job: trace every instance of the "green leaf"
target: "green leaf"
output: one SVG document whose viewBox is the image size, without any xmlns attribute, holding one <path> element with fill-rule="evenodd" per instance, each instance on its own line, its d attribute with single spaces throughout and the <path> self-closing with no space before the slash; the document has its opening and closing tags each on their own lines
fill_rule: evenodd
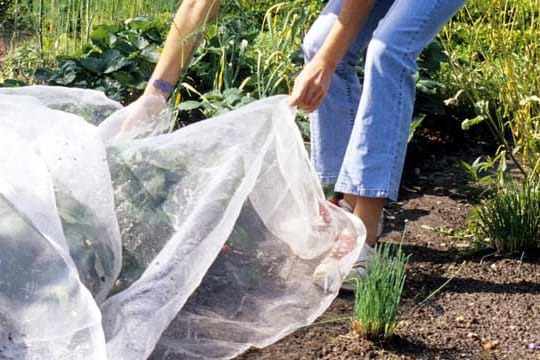
<svg viewBox="0 0 540 360">
<path fill-rule="evenodd" d="M 94 57 L 88 57 L 80 59 L 80 64 L 86 69 L 90 71 L 98 74 L 103 72 L 105 64 L 105 63 L 102 59 Z"/>
<path fill-rule="evenodd" d="M 431 95 L 436 95 L 439 89 L 443 88 L 445 86 L 444 85 L 436 81 L 427 79 L 421 79 L 417 81 L 416 86 L 418 90 Z"/>
<path fill-rule="evenodd" d="M 235 102 L 238 102 L 242 97 L 242 92 L 240 89 L 236 88 L 232 88 L 225 90 L 223 93 L 223 98 L 224 103 L 230 106 L 233 106 Z"/>
<path fill-rule="evenodd" d="M 154 24 L 149 16 L 139 16 L 138 17 L 132 18 L 125 21 L 125 24 L 129 26 L 130 28 L 140 30 L 146 30 L 149 28 L 154 26 Z"/>
<path fill-rule="evenodd" d="M 34 79 L 39 82 L 46 82 L 50 80 L 53 77 L 54 73 L 54 72 L 49 69 L 45 68 L 40 68 L 36 70 L 34 74 Z"/>
<path fill-rule="evenodd" d="M 139 50 L 138 48 L 124 39 L 122 38 L 117 37 L 113 42 L 111 45 L 112 48 L 116 49 L 126 55 L 129 55 Z"/>
<path fill-rule="evenodd" d="M 118 50 L 113 49 L 106 52 L 103 59 L 105 63 L 106 68 L 103 72 L 106 74 L 118 71 L 124 67 L 133 63 L 133 62 L 128 59 L 121 54 Z"/>
<path fill-rule="evenodd" d="M 1 87 L 16 87 L 23 86 L 27 85 L 23 82 L 15 79 L 6 79 L 1 85 Z"/>
<path fill-rule="evenodd" d="M 134 84 L 135 80 L 132 74 L 128 72 L 122 71 L 118 71 L 120 72 L 116 72 L 113 76 L 114 79 L 120 83 L 122 87 L 126 88 L 130 87 Z"/>
<path fill-rule="evenodd" d="M 437 73 L 440 69 L 440 64 L 448 61 L 448 57 L 439 41 L 434 40 L 423 50 L 419 58 L 419 67 L 423 70 L 428 74 L 433 74 Z"/>
<path fill-rule="evenodd" d="M 141 52 L 141 57 L 145 60 L 151 63 L 157 63 L 159 59 L 160 54 L 156 46 L 152 45 L 147 47 Z"/>
<path fill-rule="evenodd" d="M 192 100 L 188 100 L 180 103 L 177 108 L 181 111 L 190 111 L 198 108 L 203 104 L 200 102 Z"/>
<path fill-rule="evenodd" d="M 154 28 L 150 28 L 142 34 L 152 42 L 158 44 L 162 45 L 160 44 L 163 42 L 163 38 L 162 34 L 158 29 Z"/>
<path fill-rule="evenodd" d="M 486 120 L 487 119 L 486 117 L 482 115 L 479 115 L 474 118 L 464 120 L 461 124 L 462 129 L 464 130 L 468 130 L 473 126 L 478 124 Z"/>
<path fill-rule="evenodd" d="M 103 27 L 98 27 L 91 33 L 90 38 L 92 42 L 100 48 L 102 49 L 109 46 L 109 32 Z"/>
<path fill-rule="evenodd" d="M 475 112 L 477 115 L 481 115 L 483 116 L 489 113 L 489 101 L 485 100 L 479 100 L 481 101 L 477 101 L 474 105 Z"/>
<path fill-rule="evenodd" d="M 212 23 L 208 28 L 206 32 L 206 37 L 209 39 L 216 37 L 218 33 L 218 27 L 216 23 Z"/>
<path fill-rule="evenodd" d="M 150 45 L 150 42 L 144 38 L 140 36 L 137 36 L 137 37 L 134 42 L 133 42 L 136 47 L 141 50 L 145 48 Z"/>
<path fill-rule="evenodd" d="M 476 171 L 473 165 L 472 165 L 465 161 L 461 160 L 459 160 L 459 164 L 467 171 L 470 173 L 475 173 Z"/>
<path fill-rule="evenodd" d="M 106 49 L 110 47 L 111 41 L 111 36 L 120 31 L 120 27 L 116 25 L 98 25 L 92 32 L 89 39 L 101 49 Z"/>
</svg>

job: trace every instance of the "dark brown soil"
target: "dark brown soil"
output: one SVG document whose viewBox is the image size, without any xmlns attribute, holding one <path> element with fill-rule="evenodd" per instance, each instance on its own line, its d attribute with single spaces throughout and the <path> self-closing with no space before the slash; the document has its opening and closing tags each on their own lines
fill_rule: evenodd
<svg viewBox="0 0 540 360">
<path fill-rule="evenodd" d="M 383 242 L 399 242 L 404 233 L 404 248 L 411 256 L 395 338 L 383 343 L 375 343 L 350 334 L 348 321 L 338 321 L 312 326 L 298 331 L 275 344 L 261 350 L 250 350 L 238 360 L 323 359 L 531 359 L 540 360 L 540 351 L 526 348 L 532 343 L 540 343 L 540 260 L 504 258 L 487 251 L 478 252 L 459 230 L 465 228 L 467 216 L 479 197 L 480 189 L 471 184 L 457 162 L 461 159 L 469 161 L 482 152 L 477 146 L 469 144 L 464 148 L 462 141 L 452 141 L 432 132 L 421 132 L 410 147 L 399 202 L 388 205 Z M 348 317 L 352 314 L 353 299 L 351 294 L 342 293 L 319 321 Z M 427 300 L 429 295 L 446 283 L 446 285 Z"/>
</svg>

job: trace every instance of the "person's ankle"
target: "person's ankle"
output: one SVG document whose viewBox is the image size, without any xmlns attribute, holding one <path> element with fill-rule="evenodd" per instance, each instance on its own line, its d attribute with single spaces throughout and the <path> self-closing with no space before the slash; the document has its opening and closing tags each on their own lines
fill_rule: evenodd
<svg viewBox="0 0 540 360">
<path fill-rule="evenodd" d="M 344 194 L 343 198 L 350 206 L 353 209 L 353 211 L 356 205 L 356 201 L 358 197 L 356 195 L 348 194 Z"/>
</svg>

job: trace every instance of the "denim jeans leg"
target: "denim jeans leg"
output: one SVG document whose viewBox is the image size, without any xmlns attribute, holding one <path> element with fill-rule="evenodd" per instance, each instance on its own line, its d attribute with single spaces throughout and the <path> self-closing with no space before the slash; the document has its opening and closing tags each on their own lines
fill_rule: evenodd
<svg viewBox="0 0 540 360">
<path fill-rule="evenodd" d="M 336 186 L 336 191 L 353 194 L 360 196 L 388 198 L 396 201 L 403 167 L 415 95 L 415 85 L 414 76 L 417 70 L 416 59 L 423 48 L 431 42 L 441 28 L 465 2 L 465 0 L 396 0 L 392 6 L 376 28 L 367 49 L 364 77 L 363 90 L 353 129 Z"/>
<path fill-rule="evenodd" d="M 311 156 L 314 167 L 322 183 L 327 184 L 334 184 L 339 174 L 351 132 L 353 128 L 361 92 L 361 88 L 357 73 L 357 66 L 360 56 L 365 49 L 379 21 L 386 13 L 394 0 L 376 0 L 368 18 L 366 22 L 339 65 L 332 79 L 329 91 L 322 104 L 317 110 L 310 114 L 311 130 Z M 320 48 L 338 17 L 342 4 L 342 0 L 330 0 L 305 37 L 303 46 L 306 62 L 310 61 Z"/>
</svg>

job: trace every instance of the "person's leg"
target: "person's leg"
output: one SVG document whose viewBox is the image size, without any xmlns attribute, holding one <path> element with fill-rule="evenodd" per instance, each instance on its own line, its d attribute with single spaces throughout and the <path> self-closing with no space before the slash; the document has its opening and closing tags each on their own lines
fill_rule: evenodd
<svg viewBox="0 0 540 360">
<path fill-rule="evenodd" d="M 393 0 L 376 0 L 369 17 L 334 74 L 328 93 L 319 109 L 310 114 L 311 130 L 311 154 L 312 162 L 320 179 L 323 184 L 334 184 L 337 180 L 354 122 L 360 98 L 360 84 L 357 74 L 357 65 L 361 54 L 365 49 L 379 21 L 388 10 Z M 338 17 L 342 4 L 342 0 L 330 0 L 305 37 L 303 46 L 306 62 L 310 61 L 320 48 Z"/>
<path fill-rule="evenodd" d="M 379 235 L 379 228 L 381 221 L 382 212 L 387 200 L 386 198 L 368 197 L 363 197 L 352 194 L 345 194 L 345 200 L 352 206 L 354 214 L 362 220 L 366 229 L 366 243 L 373 248 L 376 246 Z"/>
<path fill-rule="evenodd" d="M 368 244 L 376 245 L 377 223 L 386 198 L 396 200 L 404 161 L 415 95 L 415 85 L 414 76 L 417 70 L 416 59 L 423 48 L 430 43 L 440 29 L 465 2 L 465 0 L 396 0 L 378 25 L 368 46 L 365 65 L 363 89 L 354 125 L 343 163 L 335 189 L 346 194 L 346 198 L 354 207 L 354 213 L 362 219 L 366 226 Z"/>
</svg>

